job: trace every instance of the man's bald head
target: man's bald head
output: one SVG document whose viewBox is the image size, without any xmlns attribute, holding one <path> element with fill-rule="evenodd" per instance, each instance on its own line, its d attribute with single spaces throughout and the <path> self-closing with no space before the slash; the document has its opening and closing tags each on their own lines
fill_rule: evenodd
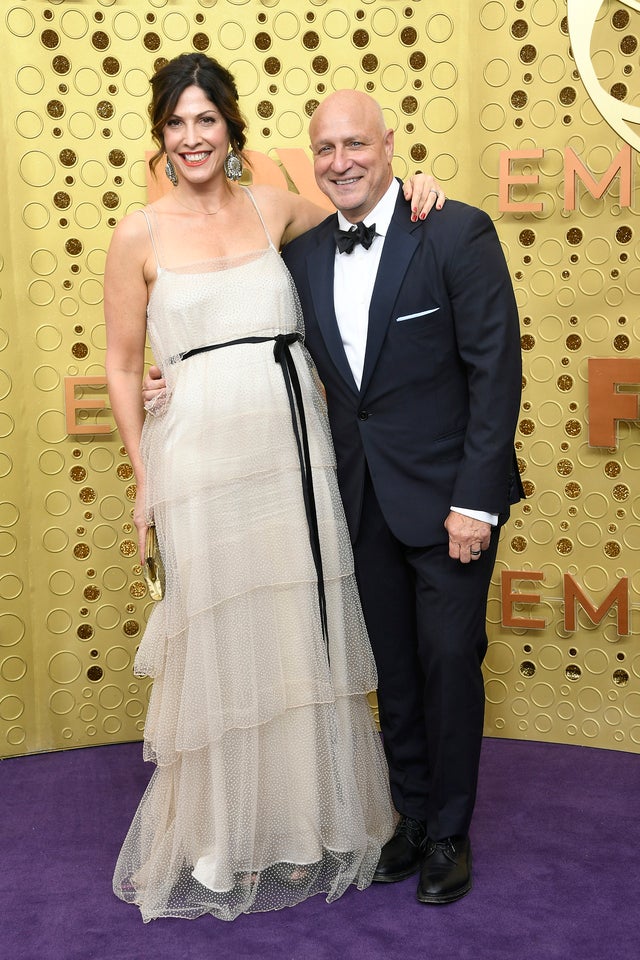
<svg viewBox="0 0 640 960">
<path fill-rule="evenodd" d="M 379 202 L 392 181 L 393 131 L 386 127 L 382 109 L 374 99 L 361 91 L 339 90 L 329 95 L 316 109 L 310 123 L 309 130 L 316 180 L 320 188 L 349 221 L 355 222 L 364 218 Z"/>
</svg>

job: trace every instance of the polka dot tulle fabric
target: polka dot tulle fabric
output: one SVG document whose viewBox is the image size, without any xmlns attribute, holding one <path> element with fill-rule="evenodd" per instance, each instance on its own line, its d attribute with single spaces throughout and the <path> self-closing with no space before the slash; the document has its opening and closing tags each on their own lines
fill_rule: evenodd
<svg viewBox="0 0 640 960">
<path fill-rule="evenodd" d="M 349 540 L 339 496 L 323 398 L 303 344 L 290 347 L 302 386 L 310 446 L 325 586 L 330 658 L 326 648 L 290 410 L 281 367 L 274 360 L 273 341 L 228 346 L 172 364 L 168 359 L 190 348 L 247 337 L 303 331 L 293 283 L 272 244 L 252 255 L 173 269 L 160 263 L 148 311 L 150 345 L 167 378 L 167 397 L 145 420 L 142 449 L 147 466 L 146 507 L 155 520 L 167 576 L 166 596 L 152 611 L 136 660 L 135 673 L 155 678 L 145 728 L 145 757 L 158 764 L 122 848 L 114 876 L 114 890 L 120 898 L 139 905 L 144 921 L 163 916 L 194 918 L 206 913 L 229 921 L 241 913 L 288 907 L 317 892 L 336 900 L 352 882 L 362 888 L 371 881 L 381 847 L 394 829 L 386 766 L 365 693 L 377 685 L 355 584 Z M 169 251 L 161 216 L 150 215 L 156 250 Z"/>
</svg>

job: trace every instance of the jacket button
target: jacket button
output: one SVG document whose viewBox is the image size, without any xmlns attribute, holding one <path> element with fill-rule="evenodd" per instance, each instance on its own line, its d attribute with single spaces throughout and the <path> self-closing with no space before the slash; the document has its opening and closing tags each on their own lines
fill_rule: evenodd
<svg viewBox="0 0 640 960">
<path fill-rule="evenodd" d="M 364 421 L 368 419 L 369 415 L 368 411 L 364 410 L 362 410 L 358 412 L 358 418 L 362 421 Z"/>
</svg>

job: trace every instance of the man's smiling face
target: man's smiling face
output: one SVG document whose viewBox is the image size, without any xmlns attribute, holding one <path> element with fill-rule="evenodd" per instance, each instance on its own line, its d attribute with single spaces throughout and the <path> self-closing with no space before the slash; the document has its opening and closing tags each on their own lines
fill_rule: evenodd
<svg viewBox="0 0 640 960">
<path fill-rule="evenodd" d="M 393 177 L 392 165 L 394 137 L 391 129 L 385 129 L 383 115 L 377 103 L 365 94 L 356 91 L 347 90 L 334 93 L 318 106 L 312 118 L 309 128 L 316 180 L 319 187 L 348 220 L 354 223 L 362 219 L 375 207 L 386 191 Z"/>
</svg>

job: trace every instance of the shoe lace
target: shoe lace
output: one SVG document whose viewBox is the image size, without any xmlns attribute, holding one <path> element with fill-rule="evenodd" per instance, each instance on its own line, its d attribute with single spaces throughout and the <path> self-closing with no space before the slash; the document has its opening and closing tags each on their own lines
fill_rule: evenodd
<svg viewBox="0 0 640 960">
<path fill-rule="evenodd" d="M 398 823 L 394 832 L 394 836 L 404 836 L 416 845 L 419 845 L 425 838 L 426 830 L 423 824 L 419 821 L 406 817 L 402 817 Z"/>
<path fill-rule="evenodd" d="M 430 856 L 437 850 L 441 851 L 447 858 L 455 863 L 458 855 L 453 838 L 449 837 L 439 841 L 436 841 L 429 839 L 426 845 L 426 852 L 427 856 Z"/>
</svg>

